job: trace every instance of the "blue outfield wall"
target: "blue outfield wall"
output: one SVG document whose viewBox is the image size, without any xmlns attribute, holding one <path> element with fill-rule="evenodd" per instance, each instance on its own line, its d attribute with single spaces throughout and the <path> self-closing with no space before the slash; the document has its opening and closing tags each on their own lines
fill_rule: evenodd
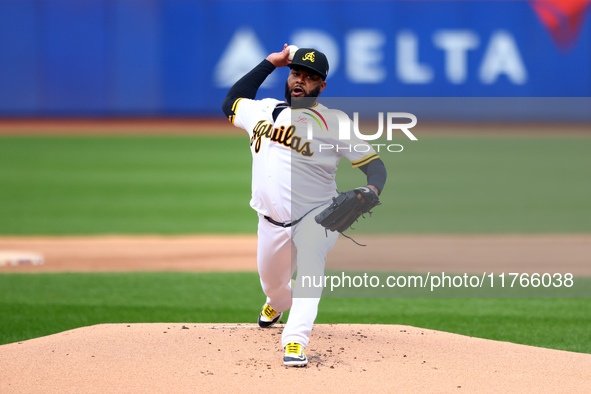
<svg viewBox="0 0 591 394">
<path fill-rule="evenodd" d="M 574 7 L 561 6 L 559 0 L 497 1 L 206 1 L 171 0 L 1 0 L 0 5 L 0 117 L 104 116 L 221 116 L 220 104 L 232 83 L 270 53 L 281 49 L 284 42 L 305 46 L 314 46 L 327 54 L 332 64 L 325 95 L 336 97 L 591 97 L 591 25 L 588 1 L 577 1 Z M 259 90 L 259 97 L 282 97 L 287 70 L 277 70 Z M 536 117 L 530 110 L 524 117 Z"/>
</svg>

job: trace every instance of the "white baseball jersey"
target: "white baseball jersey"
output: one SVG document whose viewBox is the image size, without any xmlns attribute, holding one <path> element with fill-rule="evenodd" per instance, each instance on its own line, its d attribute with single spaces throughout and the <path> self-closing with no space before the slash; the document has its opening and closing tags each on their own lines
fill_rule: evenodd
<svg viewBox="0 0 591 394">
<path fill-rule="evenodd" d="M 337 119 L 327 107 L 317 103 L 312 108 L 298 109 L 285 108 L 274 122 L 272 113 L 280 101 L 273 99 L 253 100 L 244 98 L 236 100 L 233 110 L 236 115 L 230 118 L 233 124 L 246 130 L 250 137 L 250 143 L 253 160 L 252 171 L 252 198 L 250 202 L 251 207 L 261 214 L 280 222 L 287 223 L 297 220 L 315 208 L 330 201 L 337 193 L 335 175 L 340 158 L 344 156 L 348 158 L 354 167 L 362 166 L 379 157 L 371 145 L 356 137 L 352 132 L 349 140 L 340 140 Z M 312 125 L 313 139 L 308 139 L 308 125 Z"/>
</svg>

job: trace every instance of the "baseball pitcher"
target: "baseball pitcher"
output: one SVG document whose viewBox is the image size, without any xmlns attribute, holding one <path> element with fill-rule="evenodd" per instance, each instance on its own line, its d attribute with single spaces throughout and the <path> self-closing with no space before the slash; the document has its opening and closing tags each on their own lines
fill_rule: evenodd
<svg viewBox="0 0 591 394">
<path fill-rule="evenodd" d="M 341 140 L 338 133 L 339 121 L 331 110 L 316 101 L 326 87 L 329 64 L 325 54 L 312 48 L 299 48 L 290 61 L 290 51 L 286 43 L 283 50 L 270 55 L 231 87 L 222 105 L 225 114 L 234 125 L 248 131 L 252 156 L 252 197 L 249 205 L 258 213 L 257 267 L 266 301 L 258 318 L 258 325 L 263 328 L 271 327 L 281 319 L 283 312 L 291 310 L 282 334 L 282 345 L 285 349 L 284 364 L 288 366 L 305 366 L 308 362 L 305 351 L 317 312 L 322 289 L 300 297 L 294 292 L 292 278 L 296 272 L 295 284 L 302 284 L 301 277 L 322 277 L 327 255 L 335 244 L 339 233 L 347 229 L 360 215 L 379 203 L 378 196 L 383 189 L 386 179 L 386 168 L 371 145 L 352 134 L 349 140 Z M 343 155 L 367 176 L 367 185 L 342 194 L 338 194 L 335 178 L 338 163 Z M 268 98 L 260 100 L 255 99 L 259 87 L 274 70 L 286 66 L 290 68 L 285 87 L 285 101 Z"/>
</svg>

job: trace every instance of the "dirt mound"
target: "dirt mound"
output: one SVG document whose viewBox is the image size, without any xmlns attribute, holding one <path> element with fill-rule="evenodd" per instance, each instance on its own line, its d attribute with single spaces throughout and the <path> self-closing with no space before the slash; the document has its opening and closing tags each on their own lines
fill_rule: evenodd
<svg viewBox="0 0 591 394">
<path fill-rule="evenodd" d="M 281 327 L 263 330 L 253 325 L 217 324 L 160 324 L 101 325 L 86 327 L 28 341 L 0 346 L 0 391 L 5 392 L 230 392 L 255 392 L 287 385 L 298 391 L 302 389 L 326 392 L 385 392 L 408 391 L 448 392 L 458 390 L 485 392 L 591 392 L 591 355 L 546 349 L 487 340 L 436 331 L 397 325 L 315 325 L 307 351 L 310 362 L 306 368 L 287 368 L 282 365 Z"/>
</svg>

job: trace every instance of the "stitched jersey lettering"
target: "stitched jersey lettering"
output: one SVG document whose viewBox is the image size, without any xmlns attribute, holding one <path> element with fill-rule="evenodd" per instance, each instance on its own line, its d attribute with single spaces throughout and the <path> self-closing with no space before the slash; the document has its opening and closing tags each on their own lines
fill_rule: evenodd
<svg viewBox="0 0 591 394">
<path fill-rule="evenodd" d="M 255 153 L 259 153 L 261 146 L 261 139 L 264 137 L 291 149 L 307 157 L 311 157 L 315 154 L 311 149 L 310 142 L 308 141 L 302 144 L 301 137 L 295 136 L 294 135 L 296 129 L 294 125 L 290 125 L 286 130 L 284 125 L 279 128 L 273 128 L 273 124 L 272 124 L 262 120 L 257 123 L 253 129 L 253 134 L 249 145 L 254 146 Z"/>
</svg>

